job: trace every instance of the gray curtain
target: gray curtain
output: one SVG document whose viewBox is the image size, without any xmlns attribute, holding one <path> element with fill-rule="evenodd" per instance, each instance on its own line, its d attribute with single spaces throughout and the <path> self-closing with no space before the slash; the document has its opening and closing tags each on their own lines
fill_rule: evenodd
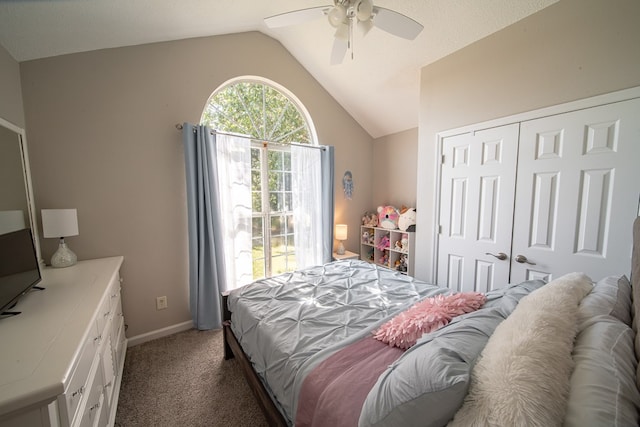
<svg viewBox="0 0 640 427">
<path fill-rule="evenodd" d="M 206 126 L 184 123 L 183 128 L 183 139 L 187 194 L 190 308 L 195 328 L 202 330 L 220 328 L 222 319 L 221 306 L 221 293 L 227 290 L 227 276 L 225 267 L 224 238 L 224 225 L 221 216 L 219 171 L 217 153 L 216 134 Z M 323 262 L 330 262 L 332 258 L 334 210 L 334 147 L 328 146 L 321 150 L 323 253 Z"/>
<path fill-rule="evenodd" d="M 216 156 L 216 137 L 207 126 L 196 126 L 185 123 L 183 127 L 183 138 L 187 193 L 189 268 L 190 308 L 195 328 L 203 330 L 221 328 L 221 298 L 220 293 L 226 290 L 222 229 L 219 216 L 218 175 Z"/>
<path fill-rule="evenodd" d="M 323 217 L 323 230 L 325 230 L 323 241 L 323 252 L 324 256 L 323 263 L 332 262 L 333 244 L 334 202 L 334 146 L 327 146 L 322 151 L 321 159 L 322 177 L 322 195 Z"/>
</svg>

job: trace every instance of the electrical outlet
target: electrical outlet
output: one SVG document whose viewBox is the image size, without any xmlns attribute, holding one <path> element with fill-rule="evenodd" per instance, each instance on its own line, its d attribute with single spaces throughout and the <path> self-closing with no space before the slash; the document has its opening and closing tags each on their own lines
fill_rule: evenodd
<svg viewBox="0 0 640 427">
<path fill-rule="evenodd" d="M 161 310 L 166 309 L 168 305 L 167 302 L 167 297 L 165 296 L 161 296 L 156 298 L 156 306 L 157 310 Z"/>
</svg>

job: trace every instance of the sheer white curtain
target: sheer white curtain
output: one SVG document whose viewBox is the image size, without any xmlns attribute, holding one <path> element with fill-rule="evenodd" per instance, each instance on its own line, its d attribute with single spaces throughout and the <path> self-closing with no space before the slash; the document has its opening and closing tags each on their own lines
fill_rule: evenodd
<svg viewBox="0 0 640 427">
<path fill-rule="evenodd" d="M 323 248 L 324 244 L 322 210 L 322 173 L 321 150 L 316 148 L 310 148 L 291 145 L 292 192 L 292 201 L 294 214 L 296 267 L 299 269 L 314 265 L 322 264 L 325 260 Z"/>
<path fill-rule="evenodd" d="M 220 215 L 223 239 L 227 289 L 234 289 L 253 281 L 251 228 L 252 220 L 251 189 L 251 142 L 248 138 L 244 138 L 218 134 L 216 142 L 220 206 Z"/>
</svg>

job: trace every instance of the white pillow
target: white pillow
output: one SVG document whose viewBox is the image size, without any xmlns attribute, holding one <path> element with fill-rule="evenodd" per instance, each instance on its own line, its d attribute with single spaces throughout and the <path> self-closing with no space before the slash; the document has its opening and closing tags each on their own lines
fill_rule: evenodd
<svg viewBox="0 0 640 427">
<path fill-rule="evenodd" d="M 571 273 L 555 280 L 523 298 L 510 316 L 498 326 L 489 340 L 472 372 L 470 388 L 462 407 L 448 426 L 468 427 L 477 426 L 508 426 L 549 427 L 562 425 L 566 411 L 570 377 L 573 366 L 572 353 L 574 339 L 577 332 L 578 303 L 592 290 L 592 281 L 583 273 Z"/>
<path fill-rule="evenodd" d="M 634 334 L 631 328 L 611 316 L 602 315 L 593 317 L 576 338 L 573 354 L 575 365 L 571 378 L 571 386 L 565 423 L 565 427 L 596 427 L 601 426 L 622 427 L 639 425 L 640 393 L 636 387 L 635 374 L 637 364 L 634 352 Z"/>
</svg>

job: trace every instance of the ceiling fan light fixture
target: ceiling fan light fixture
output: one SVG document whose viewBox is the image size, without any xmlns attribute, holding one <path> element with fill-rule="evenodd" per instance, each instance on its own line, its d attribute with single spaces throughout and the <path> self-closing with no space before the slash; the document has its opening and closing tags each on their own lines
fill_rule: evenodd
<svg viewBox="0 0 640 427">
<path fill-rule="evenodd" d="M 358 0 L 355 4 L 354 9 L 355 7 L 355 14 L 358 20 L 362 22 L 370 21 L 372 17 L 373 13 L 373 4 L 372 0 Z"/>
<path fill-rule="evenodd" d="M 347 10 L 342 4 L 338 4 L 331 8 L 327 15 L 329 21 L 331 25 L 335 28 L 339 28 L 340 25 L 346 23 L 347 14 Z"/>
</svg>

